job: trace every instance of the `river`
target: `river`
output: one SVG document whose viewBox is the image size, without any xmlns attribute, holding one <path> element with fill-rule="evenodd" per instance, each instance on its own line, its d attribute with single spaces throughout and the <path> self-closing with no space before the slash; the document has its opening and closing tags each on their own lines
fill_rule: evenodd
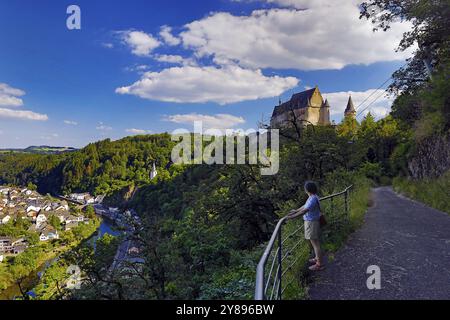
<svg viewBox="0 0 450 320">
<path fill-rule="evenodd" d="M 33 272 L 23 281 L 22 285 L 25 289 L 26 292 L 30 291 L 31 295 L 34 295 L 32 291 L 37 285 L 43 272 L 54 262 L 59 258 L 57 257 L 46 262 Z M 98 229 L 96 233 L 92 236 L 90 240 L 95 250 L 96 243 L 99 238 L 106 234 L 109 234 L 113 236 L 117 236 L 121 234 L 121 232 L 114 229 L 113 223 L 103 218 L 101 224 Z M 12 300 L 16 297 L 20 297 L 22 296 L 18 285 L 15 284 L 0 292 L 0 300 Z"/>
</svg>

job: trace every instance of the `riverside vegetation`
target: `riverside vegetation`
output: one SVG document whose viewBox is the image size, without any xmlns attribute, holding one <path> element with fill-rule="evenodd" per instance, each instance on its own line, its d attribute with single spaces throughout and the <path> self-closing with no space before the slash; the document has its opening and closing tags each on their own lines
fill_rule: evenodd
<svg viewBox="0 0 450 320">
<path fill-rule="evenodd" d="M 400 50 L 407 49 L 418 40 L 423 44 L 406 66 L 394 74 L 390 91 L 397 94 L 391 114 L 377 122 L 369 112 L 360 123 L 349 117 L 335 127 L 303 127 L 298 130 L 286 129 L 281 130 L 280 172 L 273 176 L 260 176 L 258 166 L 199 165 L 193 166 L 172 165 L 169 159 L 173 144 L 168 134 L 128 137 L 118 141 L 106 140 L 91 144 L 81 150 L 57 155 L 7 154 L 0 156 L 0 184 L 26 185 L 31 182 L 43 193 L 89 192 L 94 195 L 107 194 L 106 202 L 137 210 L 143 225 L 133 233 L 133 240 L 142 244 L 144 261 L 129 267 L 134 273 L 109 275 L 108 268 L 114 256 L 115 238 L 106 237 L 98 250 L 82 246 L 68 255 L 66 261 L 78 261 L 85 279 L 80 291 L 57 290 L 43 297 L 90 299 L 251 299 L 253 294 L 256 263 L 278 219 L 304 203 L 303 184 L 305 180 L 317 180 L 322 195 L 340 191 L 350 184 L 354 184 L 350 225 L 326 241 L 325 248 L 332 252 L 342 244 L 348 233 L 358 227 L 369 202 L 370 186 L 394 184 L 396 189 L 442 210 L 448 210 L 449 163 L 440 161 L 439 172 L 432 172 L 414 163 L 433 163 L 434 158 L 426 157 L 422 151 L 434 140 L 448 137 L 450 128 L 449 35 L 449 1 L 427 1 L 395 2 L 384 0 L 370 0 L 361 5 L 362 17 L 372 19 L 378 29 L 386 29 L 392 20 L 398 18 L 414 21 L 413 31 L 404 35 Z M 307 293 L 304 282 L 287 295 L 292 298 L 305 297 Z M 54 276 L 46 282 L 60 281 L 65 265 L 55 265 Z M 150 180 L 149 175 L 153 162 L 157 163 L 159 173 L 156 179 Z M 432 62 L 432 79 L 423 64 L 425 57 Z M 373 6 L 379 6 L 391 14 L 378 15 L 379 10 L 372 10 Z M 441 153 L 449 150 L 436 150 L 436 160 Z M 426 186 L 430 192 L 424 192 L 422 186 Z"/>
</svg>

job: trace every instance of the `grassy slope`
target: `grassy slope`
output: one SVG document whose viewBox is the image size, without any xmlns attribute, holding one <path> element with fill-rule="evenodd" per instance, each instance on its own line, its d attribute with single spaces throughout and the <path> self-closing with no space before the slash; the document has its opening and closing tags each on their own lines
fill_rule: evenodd
<svg viewBox="0 0 450 320">
<path fill-rule="evenodd" d="M 403 194 L 411 198 L 426 204 L 436 209 L 446 212 L 450 214 L 450 170 L 439 178 L 431 180 L 412 180 L 398 177 L 394 179 L 393 184 L 395 191 Z"/>
</svg>

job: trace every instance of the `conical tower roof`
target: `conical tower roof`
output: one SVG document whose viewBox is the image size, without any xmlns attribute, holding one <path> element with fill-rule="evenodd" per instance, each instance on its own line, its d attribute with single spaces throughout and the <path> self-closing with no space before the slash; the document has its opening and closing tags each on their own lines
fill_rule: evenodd
<svg viewBox="0 0 450 320">
<path fill-rule="evenodd" d="M 346 116 L 348 114 L 355 114 L 356 112 L 356 110 L 353 103 L 352 98 L 350 95 L 348 102 L 345 112 Z"/>
</svg>

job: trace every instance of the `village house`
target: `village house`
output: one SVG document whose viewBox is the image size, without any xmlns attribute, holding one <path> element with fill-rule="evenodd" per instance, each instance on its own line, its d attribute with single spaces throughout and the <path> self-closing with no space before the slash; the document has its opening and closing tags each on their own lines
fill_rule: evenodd
<svg viewBox="0 0 450 320">
<path fill-rule="evenodd" d="M 60 221 L 62 223 L 66 222 L 69 218 L 70 217 L 70 213 L 67 211 L 58 211 L 54 212 L 54 214 Z"/>
<path fill-rule="evenodd" d="M 48 225 L 41 231 L 40 238 L 39 236 L 40 241 L 47 241 L 57 239 L 59 239 L 59 235 L 57 230 L 49 225 Z"/>
<path fill-rule="evenodd" d="M 67 202 L 65 201 L 64 201 L 60 203 L 53 203 L 52 206 L 52 210 L 57 211 L 67 211 L 69 210 L 69 206 Z"/>
<path fill-rule="evenodd" d="M 18 191 L 14 189 L 12 190 L 10 190 L 8 194 L 9 200 L 12 201 L 18 198 Z"/>
<path fill-rule="evenodd" d="M 41 210 L 46 211 L 47 211 L 47 212 L 52 210 L 52 205 L 51 201 L 47 200 L 43 202 L 41 206 L 42 207 Z"/>
<path fill-rule="evenodd" d="M 48 219 L 46 214 L 44 213 L 39 213 L 36 218 L 36 225 L 37 229 L 41 228 L 42 227 L 44 223 L 46 223 Z"/>
<path fill-rule="evenodd" d="M 24 238 L 20 238 L 16 240 L 14 240 L 10 237 L 0 237 L 0 253 L 3 254 L 11 254 L 16 255 L 21 253 L 27 249 L 28 245 Z"/>
<path fill-rule="evenodd" d="M 31 211 L 39 212 L 41 211 L 41 207 L 39 206 L 32 205 L 28 205 L 27 209 L 26 210 L 27 213 Z"/>
<path fill-rule="evenodd" d="M 85 218 L 84 217 L 83 215 L 77 216 L 73 215 L 69 215 L 66 220 L 66 223 L 75 222 L 83 222 Z"/>
<path fill-rule="evenodd" d="M 8 194 L 10 190 L 10 188 L 8 187 L 0 187 L 0 193 L 4 195 L 8 195 Z"/>
<path fill-rule="evenodd" d="M 4 253 L 3 254 L 11 251 L 12 249 L 12 239 L 9 237 L 0 237 L 0 253 Z"/>
<path fill-rule="evenodd" d="M 73 229 L 74 228 L 78 227 L 79 223 L 75 221 L 70 221 L 72 222 L 66 222 L 64 226 L 64 231 L 68 231 Z"/>
<path fill-rule="evenodd" d="M 38 212 L 34 211 L 30 211 L 27 213 L 27 217 L 31 219 L 32 222 L 35 222 L 38 215 Z"/>
<path fill-rule="evenodd" d="M 24 195 L 31 196 L 33 193 L 34 192 L 26 188 L 24 189 L 23 189 L 19 192 L 26 194 Z"/>
<path fill-rule="evenodd" d="M 24 244 L 19 244 L 14 246 L 13 247 L 12 254 L 14 255 L 18 255 L 24 252 L 28 247 L 28 245 Z"/>
<path fill-rule="evenodd" d="M 95 202 L 95 198 L 88 193 L 74 193 L 69 195 L 69 198 L 75 201 L 85 204 L 94 204 Z"/>
<path fill-rule="evenodd" d="M 17 255 L 23 252 L 28 248 L 28 244 L 25 238 L 20 238 L 16 240 L 15 240 L 11 243 L 12 247 L 12 251 L 10 252 L 14 255 Z"/>
</svg>

